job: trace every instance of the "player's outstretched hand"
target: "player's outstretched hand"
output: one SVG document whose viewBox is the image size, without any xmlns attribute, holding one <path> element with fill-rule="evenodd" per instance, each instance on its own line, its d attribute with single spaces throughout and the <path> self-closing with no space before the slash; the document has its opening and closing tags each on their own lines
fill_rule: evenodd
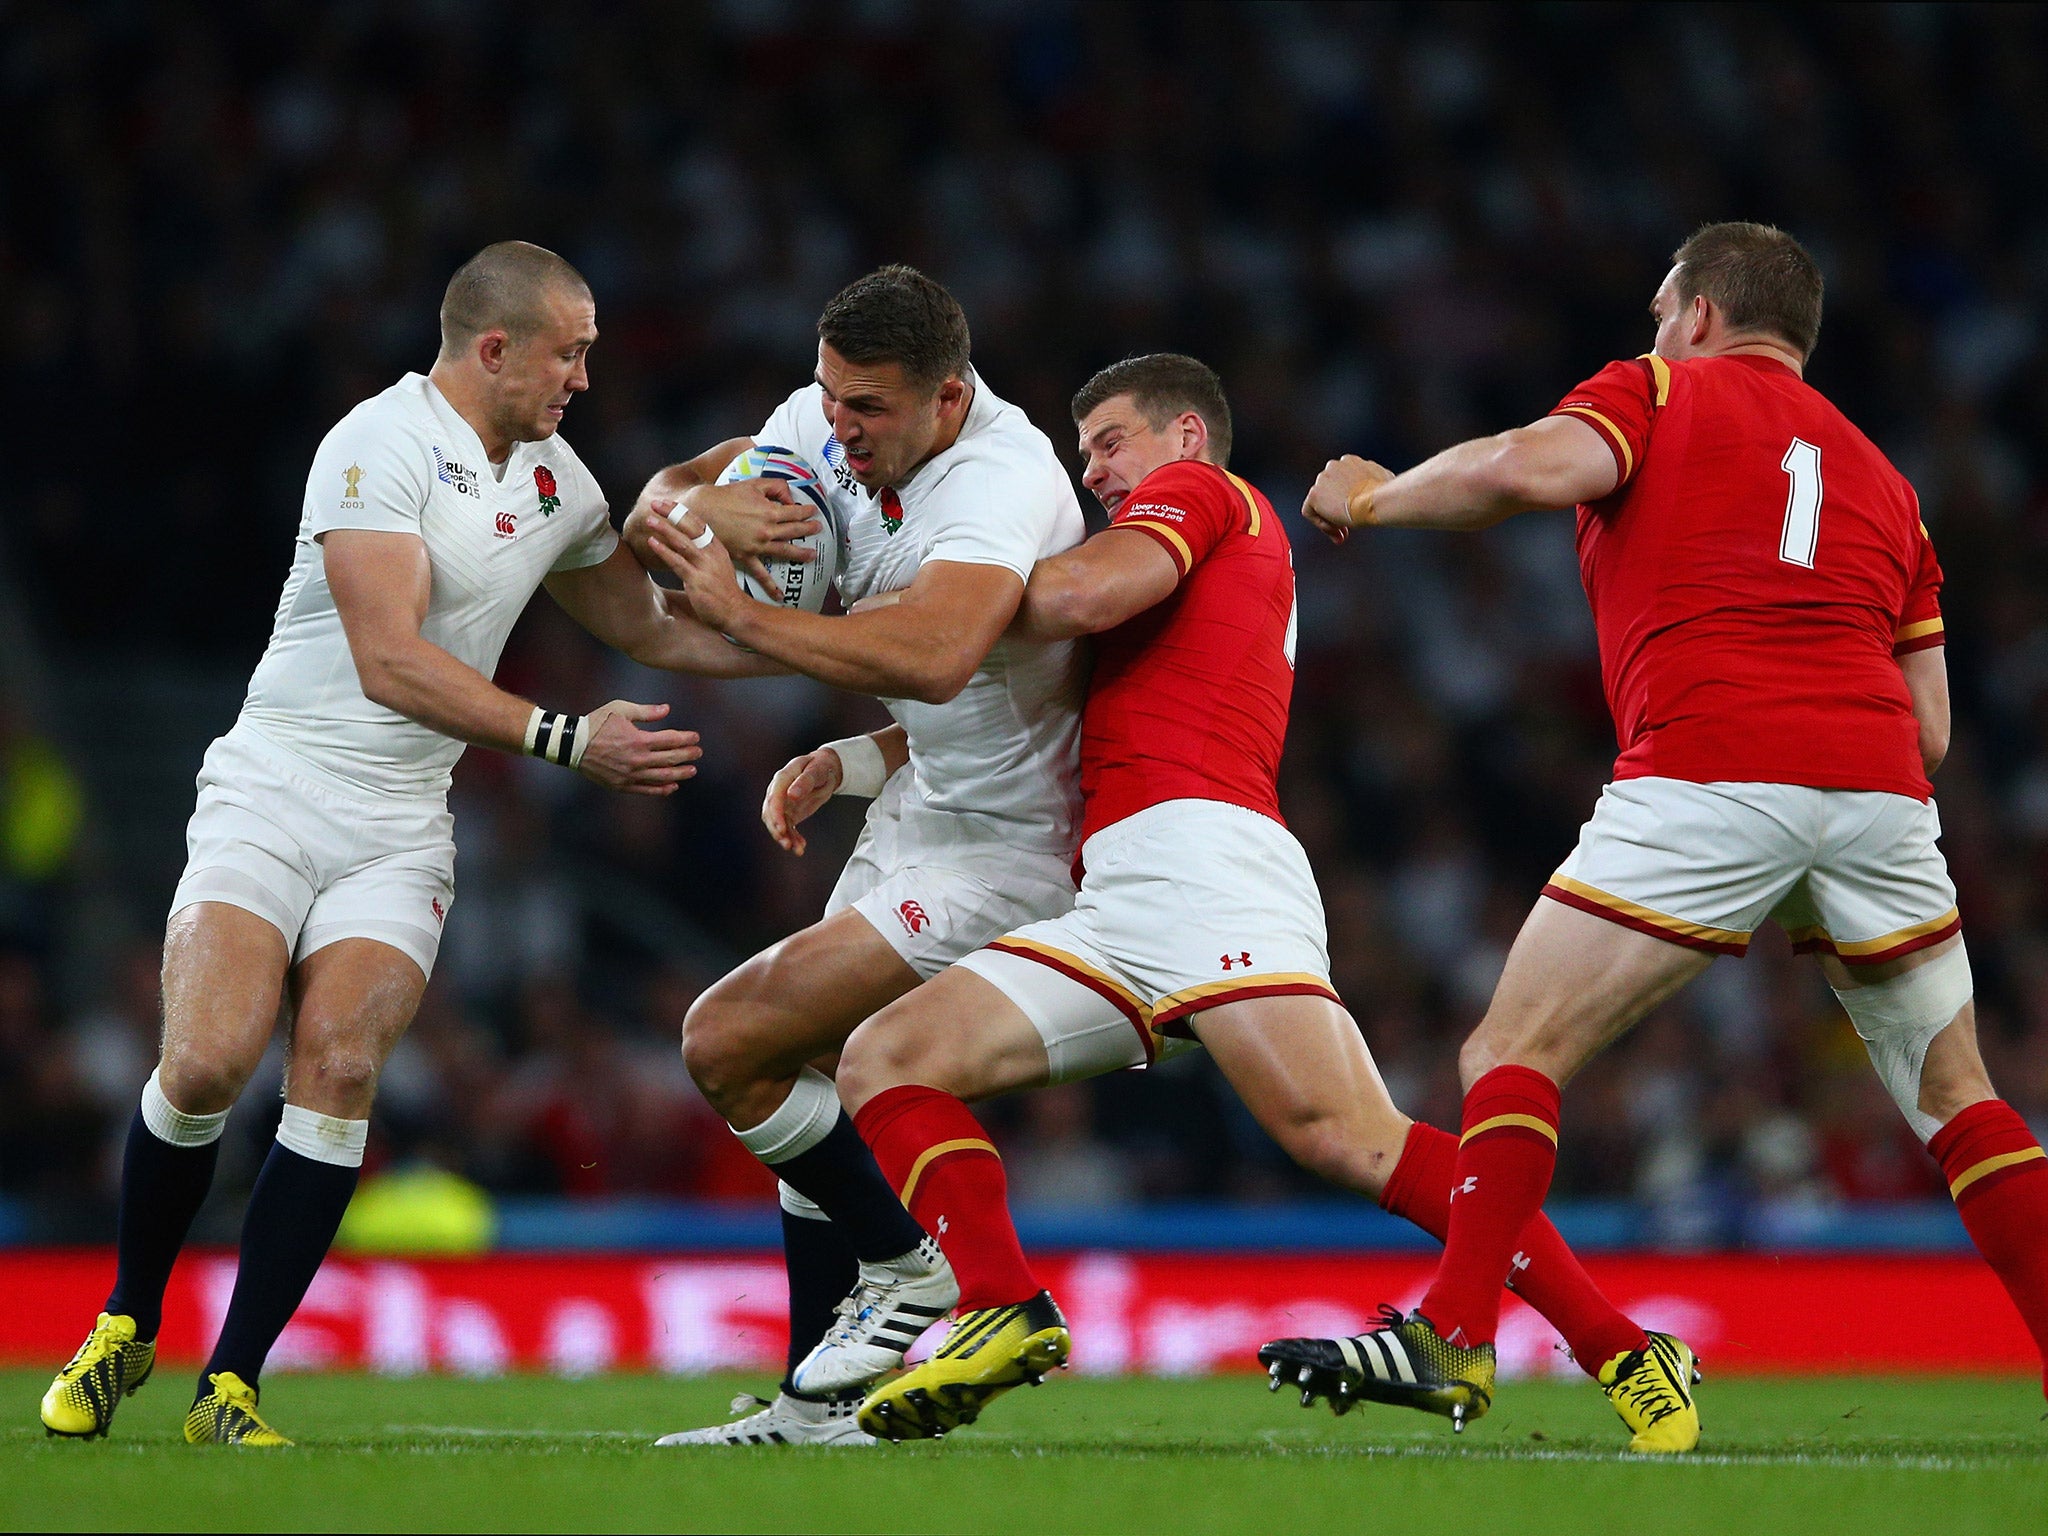
<svg viewBox="0 0 2048 1536">
<path fill-rule="evenodd" d="M 641 704 L 616 699 L 589 713 L 590 738 L 579 765 L 579 772 L 604 787 L 628 793 L 656 796 L 671 795 L 681 782 L 696 775 L 695 761 L 702 756 L 697 732 L 641 728 L 638 722 L 660 721 L 670 713 L 669 704 Z"/>
<path fill-rule="evenodd" d="M 693 612 L 701 622 L 725 631 L 744 604 L 752 601 L 739 586 L 731 558 L 706 522 L 686 511 L 680 523 L 671 523 L 666 515 L 649 521 L 649 546 L 651 554 L 677 577 Z"/>
<path fill-rule="evenodd" d="M 843 781 L 843 765 L 836 751 L 830 748 L 820 748 L 791 760 L 773 776 L 764 798 L 762 817 L 764 826 L 777 845 L 798 856 L 803 856 L 808 842 L 797 828 L 837 792 Z"/>
<path fill-rule="evenodd" d="M 1303 516 L 1335 542 L 1342 544 L 1355 526 L 1352 504 L 1362 491 L 1376 488 L 1394 478 L 1393 473 L 1378 464 L 1355 455 L 1347 455 L 1328 462 L 1315 482 L 1303 506 Z"/>
</svg>

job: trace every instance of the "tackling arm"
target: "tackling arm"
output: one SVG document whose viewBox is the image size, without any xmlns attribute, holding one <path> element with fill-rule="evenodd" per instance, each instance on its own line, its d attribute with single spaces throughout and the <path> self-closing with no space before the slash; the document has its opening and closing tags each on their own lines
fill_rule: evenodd
<svg viewBox="0 0 2048 1536">
<path fill-rule="evenodd" d="M 1034 566 L 1011 632 L 1021 638 L 1039 642 L 1063 640 L 1108 630 L 1164 600 L 1177 586 L 1181 576 L 1174 558 L 1151 537 L 1134 529 L 1110 527 L 1064 553 L 1040 561 Z"/>
<path fill-rule="evenodd" d="M 1303 509 L 1309 520 L 1340 541 L 1353 527 L 1366 525 L 1453 530 L 1482 529 L 1525 511 L 1559 508 L 1597 500 L 1615 489 L 1620 475 L 1607 442 L 1591 424 L 1572 416 L 1553 416 L 1504 433 L 1459 444 L 1399 475 L 1352 455 L 1330 462 L 1317 480 Z"/>
<path fill-rule="evenodd" d="M 640 563 L 653 573 L 667 569 L 650 547 L 650 523 L 664 520 L 675 506 L 695 513 L 709 524 L 720 541 L 766 588 L 775 585 L 762 564 L 763 559 L 811 561 L 815 553 L 790 541 L 818 532 L 823 526 L 810 504 L 799 501 L 784 482 L 768 477 L 720 487 L 714 481 L 740 453 L 754 446 L 753 439 L 741 437 L 724 441 L 694 458 L 658 471 L 647 483 L 621 528 L 622 537 Z"/>
<path fill-rule="evenodd" d="M 788 670 L 772 660 L 737 647 L 695 619 L 681 595 L 658 588 L 623 546 L 595 566 L 553 573 L 544 582 L 550 594 L 567 613 L 596 638 L 646 666 L 709 677 L 730 678 L 783 674 Z"/>
<path fill-rule="evenodd" d="M 1919 727 L 1919 748 L 1925 771 L 1931 778 L 1945 758 L 1950 743 L 1950 703 L 1945 661 L 1945 647 L 1935 646 L 1897 657 L 1911 697 L 1913 713 Z"/>
</svg>

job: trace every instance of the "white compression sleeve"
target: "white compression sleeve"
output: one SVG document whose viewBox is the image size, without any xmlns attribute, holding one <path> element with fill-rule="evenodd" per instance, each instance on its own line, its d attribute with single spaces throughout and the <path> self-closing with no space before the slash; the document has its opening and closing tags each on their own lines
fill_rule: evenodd
<svg viewBox="0 0 2048 1536">
<path fill-rule="evenodd" d="M 835 794 L 874 798 L 880 794 L 889 776 L 886 760 L 880 747 L 868 734 L 826 743 L 820 750 L 832 750 L 839 757 L 842 767 L 842 782 Z"/>
<path fill-rule="evenodd" d="M 1940 1123 L 1920 1110 L 1919 1101 L 1925 1056 L 1932 1039 L 1952 1021 L 1973 995 L 1973 977 L 1964 946 L 1959 944 L 1945 955 L 1885 982 L 1835 992 L 1886 1087 L 1923 1144 L 1940 1128 Z"/>
<path fill-rule="evenodd" d="M 306 1158 L 344 1167 L 360 1167 L 364 1159 L 369 1123 L 368 1119 L 345 1119 L 324 1115 L 299 1106 L 286 1104 L 276 1138 L 280 1145 Z"/>
</svg>

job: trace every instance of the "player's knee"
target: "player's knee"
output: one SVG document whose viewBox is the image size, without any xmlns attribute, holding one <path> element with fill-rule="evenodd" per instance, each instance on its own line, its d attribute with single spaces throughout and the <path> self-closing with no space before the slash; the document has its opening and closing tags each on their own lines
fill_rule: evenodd
<svg viewBox="0 0 2048 1536">
<path fill-rule="evenodd" d="M 171 1105 L 183 1113 L 196 1115 L 217 1113 L 233 1106 L 253 1072 L 255 1063 L 238 1060 L 228 1053 L 201 1050 L 189 1045 L 167 1044 L 158 1069 L 159 1088 Z"/>
<path fill-rule="evenodd" d="M 288 1090 L 321 1113 L 358 1117 L 367 1114 L 376 1090 L 381 1064 L 376 1053 L 358 1042 L 323 1044 L 310 1049 L 295 1048 L 288 1069 Z"/>
<path fill-rule="evenodd" d="M 746 1044 L 740 1011 L 724 1002 L 715 988 L 697 999 L 685 1017 L 681 1046 L 684 1063 L 693 1080 L 715 1106 L 755 1077 L 758 1065 Z"/>
<path fill-rule="evenodd" d="M 1925 1142 L 1955 1113 L 1992 1094 L 1974 1043 L 1966 1039 L 1951 1049 L 1931 1049 L 1973 999 L 1973 978 L 1964 946 L 1959 942 L 1930 961 L 1880 982 L 1836 990 L 1836 995 L 1864 1043 L 1878 1075 L 1917 1135 Z"/>
</svg>

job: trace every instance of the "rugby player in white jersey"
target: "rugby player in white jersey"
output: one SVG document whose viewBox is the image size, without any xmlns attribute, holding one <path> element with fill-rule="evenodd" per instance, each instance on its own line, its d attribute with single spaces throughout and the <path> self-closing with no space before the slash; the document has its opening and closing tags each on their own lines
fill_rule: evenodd
<svg viewBox="0 0 2048 1536">
<path fill-rule="evenodd" d="M 247 1205 L 234 1295 L 183 1430 L 192 1443 L 289 1444 L 257 1415 L 258 1372 L 325 1256 L 357 1180 L 379 1069 L 419 1005 L 455 891 L 448 778 L 466 743 L 534 754 L 617 791 L 665 796 L 694 773 L 695 733 L 649 728 L 668 708 L 614 700 L 580 716 L 557 712 L 499 689 L 490 679 L 509 631 L 539 585 L 592 634 L 648 665 L 731 676 L 767 667 L 695 622 L 618 543 L 596 483 L 557 431 L 569 399 L 589 386 L 585 357 L 597 334 L 589 287 L 565 260 L 536 246 L 510 241 L 487 248 L 454 274 L 441 307 L 442 348 L 429 376 L 412 374 L 352 411 L 323 439 L 311 466 L 293 566 L 238 723 L 208 749 L 165 941 L 163 1047 L 125 1144 L 116 1285 L 85 1344 L 43 1397 L 42 1420 L 51 1434 L 97 1436 L 152 1370 L 165 1282 L 211 1181 L 223 1125 L 285 1011 L 291 1022 L 283 1120 Z"/>
<path fill-rule="evenodd" d="M 803 850 L 795 824 L 834 792 L 874 796 L 864 831 L 821 920 L 744 964 L 701 997 L 686 1022 L 684 1057 L 696 1081 L 746 1144 L 781 1176 L 792 1317 L 791 1368 L 817 1344 L 855 1283 L 887 1289 L 906 1315 L 936 1320 L 958 1299 L 952 1272 L 881 1176 L 818 1068 L 869 1015 L 1022 921 L 1060 915 L 1073 903 L 1071 863 L 1078 823 L 1078 708 L 1085 681 L 1076 647 L 1004 638 L 1035 562 L 1080 543 L 1085 531 L 1077 497 L 1050 441 L 971 369 L 967 319 L 945 288 L 910 268 L 889 266 L 851 284 L 822 311 L 816 379 L 778 407 L 755 439 L 737 439 L 655 477 L 625 530 L 649 560 L 676 570 L 698 615 L 753 651 L 832 685 L 881 696 L 898 724 L 874 735 L 828 744 L 790 763 L 771 783 L 763 818 L 785 848 Z M 845 603 L 902 589 L 890 607 L 831 619 L 741 597 L 723 543 L 692 544 L 692 535 L 769 494 L 761 484 L 715 487 L 716 474 L 751 441 L 795 450 L 821 471 L 842 549 L 839 588 Z M 668 1437 L 664 1444 L 871 1443 L 854 1421 L 861 1391 L 805 1399 L 785 1380 L 777 1397 L 736 1422 Z M 816 1207 L 831 1202 L 873 1218 L 856 1251 Z"/>
</svg>

